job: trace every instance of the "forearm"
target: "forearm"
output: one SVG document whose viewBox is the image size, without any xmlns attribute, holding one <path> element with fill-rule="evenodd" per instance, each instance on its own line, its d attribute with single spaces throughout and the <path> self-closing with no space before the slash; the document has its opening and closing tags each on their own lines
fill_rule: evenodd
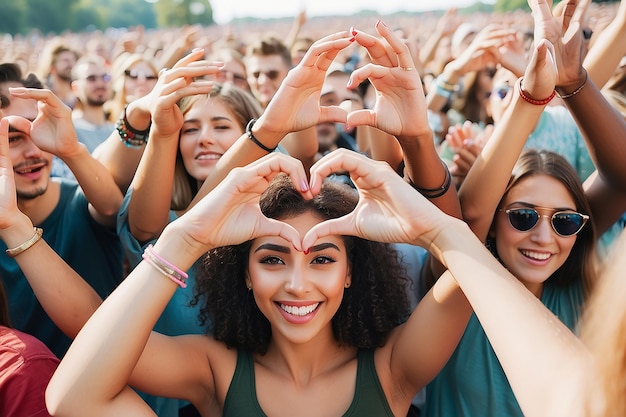
<svg viewBox="0 0 626 417">
<path fill-rule="evenodd" d="M 55 324 L 70 338 L 74 338 L 80 329 L 101 303 L 101 299 L 91 286 L 84 281 L 43 239 L 18 255 L 15 259 L 34 292 L 39 302 Z M 2 230 L 2 238 L 6 245 L 11 248 L 16 247 L 29 239 L 33 236 L 33 225 L 28 217 L 21 213 L 13 227 Z"/>
<path fill-rule="evenodd" d="M 126 192 L 133 178 L 144 150 L 145 146 L 137 147 L 133 147 L 126 145 L 118 130 L 114 129 L 110 136 L 93 152 L 94 157 L 98 160 L 108 169 L 122 193 Z M 147 130 L 150 125 L 151 119 L 150 113 L 137 106 L 136 101 L 127 106 L 125 111 L 127 121 L 134 130 L 141 131 Z"/>
<path fill-rule="evenodd" d="M 145 150 L 131 185 L 132 193 L 128 209 L 128 217 L 130 230 L 134 237 L 140 241 L 146 241 L 157 237 L 168 223 L 175 172 L 176 157 L 178 146 L 178 137 L 174 135 L 168 138 L 159 137 L 158 132 L 153 132 L 151 139 Z"/>
<path fill-rule="evenodd" d="M 584 86 L 575 94 L 563 100 L 575 118 L 577 123 L 587 142 L 590 154 L 599 172 L 606 181 L 620 190 L 626 190 L 626 171 L 623 164 L 626 159 L 626 122 L 622 116 L 605 98 L 591 79 L 587 79 L 584 85 L 580 82 L 579 86 Z M 559 88 L 559 94 L 564 95 L 570 94 L 579 88 L 569 87 L 567 89 Z"/>
<path fill-rule="evenodd" d="M 317 137 L 316 126 L 297 132 L 293 132 L 286 135 L 280 142 L 281 146 L 283 146 L 290 156 L 300 160 L 303 164 L 306 170 L 310 169 L 314 162 L 319 147 Z"/>
<path fill-rule="evenodd" d="M 485 241 L 495 211 L 508 183 L 512 170 L 520 155 L 528 137 L 533 130 L 545 106 L 531 104 L 522 99 L 519 93 L 519 83 L 515 83 L 512 100 L 503 117 L 495 126 L 493 134 L 470 169 L 459 190 L 459 195 L 463 216 L 479 239 Z"/>
<path fill-rule="evenodd" d="M 603 87 L 613 74 L 618 66 L 620 61 L 626 53 L 626 18 L 619 14 L 618 16 L 600 33 L 585 57 L 583 66 L 587 69 L 589 76 L 597 86 Z M 619 6 L 624 8 L 624 5 Z"/>
<path fill-rule="evenodd" d="M 92 156 L 84 146 L 80 146 L 80 151 L 70 157 L 61 156 L 63 160 L 72 172 L 83 191 L 88 201 L 102 219 L 115 219 L 123 198 L 122 193 L 107 168 Z"/>
<path fill-rule="evenodd" d="M 393 136 L 378 129 L 367 126 L 359 126 L 357 132 L 357 139 L 358 143 L 364 143 L 368 144 L 368 154 L 373 159 L 387 162 L 394 170 L 399 172 L 402 165 L 403 157 L 403 150 L 397 139 Z M 359 147 L 359 150 L 364 150 Z"/>
<path fill-rule="evenodd" d="M 445 228 L 433 243 L 432 251 L 437 254 L 455 278 L 469 301 L 494 349 L 525 415 L 542 417 L 548 411 L 567 409 L 561 400 L 565 392 L 573 396 L 567 400 L 575 400 L 577 391 L 587 377 L 590 355 L 576 336 L 512 275 L 499 263 L 463 223 L 459 222 L 453 226 Z"/>
<path fill-rule="evenodd" d="M 439 156 L 434 145 L 432 130 L 417 138 L 397 137 L 402 148 L 405 167 L 405 176 L 413 186 L 417 190 L 445 213 L 457 218 L 462 218 L 460 205 L 456 190 L 451 181 L 449 171 Z"/>
</svg>

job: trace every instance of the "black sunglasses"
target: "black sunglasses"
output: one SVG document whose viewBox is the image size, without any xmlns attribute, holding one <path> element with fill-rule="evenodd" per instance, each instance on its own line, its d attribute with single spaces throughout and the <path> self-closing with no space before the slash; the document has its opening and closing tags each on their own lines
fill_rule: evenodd
<svg viewBox="0 0 626 417">
<path fill-rule="evenodd" d="M 570 211 L 560 211 L 548 208 L 538 207 L 547 210 L 552 210 L 553 214 L 551 216 L 539 214 L 536 208 L 525 208 L 499 209 L 508 215 L 509 224 L 515 229 L 522 232 L 530 231 L 538 224 L 540 217 L 550 217 L 550 222 L 553 229 L 559 236 L 567 237 L 575 235 L 580 232 L 588 220 L 590 216 L 581 213 Z"/>
<path fill-rule="evenodd" d="M 159 76 L 152 74 L 139 72 L 134 70 L 125 70 L 124 73 L 126 76 L 132 79 L 139 79 L 137 78 L 142 77 L 146 80 L 157 80 Z"/>
<path fill-rule="evenodd" d="M 264 74 L 268 79 L 273 80 L 277 79 L 279 75 L 279 71 L 277 70 L 269 70 L 271 71 L 264 72 L 260 71 L 256 71 L 252 72 L 253 77 L 257 79 L 259 78 L 261 74 Z"/>
</svg>

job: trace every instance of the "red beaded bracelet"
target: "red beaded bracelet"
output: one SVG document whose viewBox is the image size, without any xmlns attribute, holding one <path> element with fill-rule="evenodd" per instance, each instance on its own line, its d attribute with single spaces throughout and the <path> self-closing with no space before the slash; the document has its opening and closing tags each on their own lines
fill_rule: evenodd
<svg viewBox="0 0 626 417">
<path fill-rule="evenodd" d="M 522 86 L 523 77 L 518 78 L 518 83 L 519 93 L 522 99 L 523 99 L 527 102 L 534 105 L 546 105 L 554 98 L 556 94 L 556 90 L 553 90 L 551 94 L 546 98 L 541 100 L 537 100 L 532 98 L 524 93 Z"/>
</svg>

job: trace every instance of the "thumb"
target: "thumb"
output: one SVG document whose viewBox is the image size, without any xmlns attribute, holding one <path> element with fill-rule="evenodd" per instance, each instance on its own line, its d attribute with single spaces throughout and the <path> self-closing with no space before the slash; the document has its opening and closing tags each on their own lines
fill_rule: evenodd
<svg viewBox="0 0 626 417">
<path fill-rule="evenodd" d="M 309 250 L 315 242 L 322 238 L 327 236 L 350 235 L 355 235 L 354 230 L 349 226 L 354 223 L 349 220 L 350 213 L 349 215 L 334 219 L 324 221 L 314 226 L 307 232 L 302 240 L 301 246 L 304 251 Z"/>
</svg>

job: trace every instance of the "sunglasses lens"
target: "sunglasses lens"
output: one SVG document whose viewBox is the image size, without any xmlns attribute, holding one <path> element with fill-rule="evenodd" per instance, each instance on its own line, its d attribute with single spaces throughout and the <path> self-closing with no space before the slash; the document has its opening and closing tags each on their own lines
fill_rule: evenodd
<svg viewBox="0 0 626 417">
<path fill-rule="evenodd" d="M 552 219 L 552 224 L 555 230 L 559 235 L 566 236 L 570 236 L 575 234 L 581 229 L 584 224 L 584 219 L 582 215 L 578 213 L 556 213 Z"/>
<path fill-rule="evenodd" d="M 521 208 L 519 209 L 514 209 L 508 210 L 508 215 L 509 221 L 512 227 L 519 231 L 527 231 L 533 228 L 537 224 L 539 216 L 536 210 L 530 209 Z"/>
</svg>

